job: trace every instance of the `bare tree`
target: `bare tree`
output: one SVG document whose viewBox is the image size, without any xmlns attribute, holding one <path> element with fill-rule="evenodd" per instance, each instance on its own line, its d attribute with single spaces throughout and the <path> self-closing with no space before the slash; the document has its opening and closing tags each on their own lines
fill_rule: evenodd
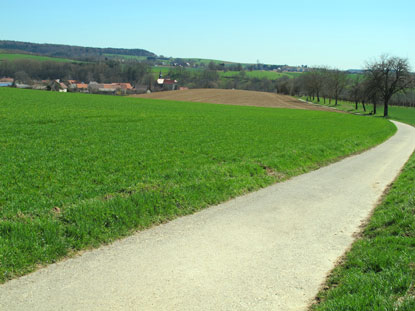
<svg viewBox="0 0 415 311">
<path fill-rule="evenodd" d="M 389 102 L 393 95 L 399 92 L 404 92 L 413 85 L 414 81 L 410 73 L 410 68 L 408 60 L 404 58 L 394 57 L 383 55 L 378 60 L 371 63 L 367 63 L 366 68 L 366 73 L 368 78 L 379 93 L 380 98 L 383 102 L 384 106 L 384 117 L 388 116 L 388 108 Z"/>
<path fill-rule="evenodd" d="M 328 73 L 328 79 L 327 84 L 328 82 L 328 88 L 331 93 L 331 97 L 335 99 L 335 103 L 336 107 L 338 104 L 338 100 L 341 94 L 347 85 L 348 81 L 348 78 L 346 73 L 337 69 L 333 69 L 335 70 L 330 70 Z"/>
<path fill-rule="evenodd" d="M 359 109 L 358 108 L 358 104 L 361 99 L 362 95 L 362 78 L 360 75 L 350 80 L 352 81 L 351 82 L 349 87 L 348 92 L 349 97 L 355 104 L 355 110 Z"/>
<path fill-rule="evenodd" d="M 320 102 L 320 98 L 322 90 L 323 90 L 324 82 L 324 74 L 325 70 L 321 68 L 315 68 L 310 71 L 305 73 L 303 82 L 304 84 L 304 89 L 308 96 L 312 96 L 313 101 L 315 97 L 317 97 L 317 101 Z"/>
</svg>

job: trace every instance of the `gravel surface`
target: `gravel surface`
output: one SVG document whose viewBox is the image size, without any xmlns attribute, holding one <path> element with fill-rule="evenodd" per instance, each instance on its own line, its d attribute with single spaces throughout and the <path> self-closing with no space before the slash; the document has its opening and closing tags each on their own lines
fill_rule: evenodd
<svg viewBox="0 0 415 311">
<path fill-rule="evenodd" d="M 384 143 L 364 153 L 347 158 L 334 164 L 196 213 L 136 234 L 128 238 L 47 267 L 29 275 L 8 282 L 0 287 L 0 310 L 218 310 L 303 310 L 315 296 L 320 285 L 337 260 L 353 242 L 353 235 L 368 216 L 386 188 L 395 178 L 415 148 L 415 128 L 397 122 L 398 130 L 396 135 Z"/>
</svg>

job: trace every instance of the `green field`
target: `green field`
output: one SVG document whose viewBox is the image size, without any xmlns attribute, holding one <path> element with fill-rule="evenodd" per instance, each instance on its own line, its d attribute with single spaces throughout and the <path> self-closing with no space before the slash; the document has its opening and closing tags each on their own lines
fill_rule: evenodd
<svg viewBox="0 0 415 311">
<path fill-rule="evenodd" d="M 197 64 L 203 64 L 207 65 L 211 62 L 215 63 L 216 64 L 237 64 L 234 62 L 226 61 L 211 59 L 192 58 L 191 58 L 181 58 L 186 61 L 191 61 L 196 63 Z"/>
<path fill-rule="evenodd" d="M 164 77 L 167 77 L 170 70 L 174 68 L 173 67 L 169 67 L 155 66 L 151 68 L 151 72 L 152 71 L 154 75 L 158 77 L 159 73 L 161 72 Z"/>
<path fill-rule="evenodd" d="M 53 262 L 78 250 L 96 246 L 143 228 L 194 212 L 208 206 L 311 170 L 334 161 L 345 155 L 363 150 L 381 142 L 394 133 L 395 127 L 385 120 L 328 112 L 203 104 L 69 93 L 69 94 L 2 88 L 0 92 L 0 238 L 0 283 L 33 270 L 39 265 Z"/>
<path fill-rule="evenodd" d="M 131 55 L 127 55 L 111 54 L 105 53 L 103 55 L 109 58 L 120 59 L 130 60 L 143 61 L 147 60 L 147 56 L 141 56 Z"/>
<path fill-rule="evenodd" d="M 52 57 L 40 56 L 28 54 L 16 54 L 0 53 L 0 61 L 5 60 L 13 61 L 16 60 L 24 59 L 40 61 L 45 61 L 64 62 L 74 62 L 76 61 L 68 59 L 62 58 L 56 58 Z"/>
</svg>

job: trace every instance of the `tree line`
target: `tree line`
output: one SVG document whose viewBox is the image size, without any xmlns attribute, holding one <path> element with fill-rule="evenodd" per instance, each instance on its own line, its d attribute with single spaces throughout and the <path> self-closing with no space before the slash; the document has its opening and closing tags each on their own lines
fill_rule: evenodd
<svg viewBox="0 0 415 311">
<path fill-rule="evenodd" d="M 305 96 L 310 100 L 337 105 L 339 100 L 345 100 L 355 103 L 356 110 L 360 104 L 366 112 L 367 103 L 373 104 L 373 113 L 376 114 L 379 105 L 383 106 L 385 116 L 388 116 L 388 105 L 395 105 L 415 107 L 415 81 L 414 76 L 410 71 L 410 66 L 407 59 L 384 55 L 377 60 L 367 63 L 362 74 L 349 74 L 338 69 L 325 67 L 313 68 L 294 78 L 287 76 L 274 80 L 263 78 L 248 78 L 245 71 L 240 69 L 239 74 L 231 77 L 220 78 L 214 65 L 203 71 L 190 71 L 184 68 L 173 68 L 168 74 L 190 88 L 210 88 L 241 89 L 272 92 L 296 96 Z"/>
<path fill-rule="evenodd" d="M 369 103 L 373 105 L 373 113 L 376 114 L 378 105 L 382 105 L 384 110 L 384 116 L 388 116 L 388 109 L 390 104 L 395 105 L 415 107 L 415 83 L 414 74 L 410 72 L 410 67 L 408 59 L 383 55 L 379 59 L 367 63 L 363 74 L 349 75 L 345 72 L 338 69 L 331 69 L 326 67 L 314 68 L 302 75 L 292 81 L 285 79 L 280 79 L 276 81 L 276 88 L 279 93 L 294 95 L 305 95 L 309 99 L 326 102 L 328 100 L 330 105 L 332 100 L 336 106 L 340 99 L 354 102 L 357 110 L 359 103 L 366 112 L 366 104 Z"/>
<path fill-rule="evenodd" d="M 151 73 L 151 67 L 145 63 L 138 63 L 124 64 L 115 61 L 97 62 L 90 63 L 86 62 L 70 63 L 65 63 L 49 61 L 41 61 L 22 59 L 21 60 L 7 61 L 0 62 L 0 76 L 11 77 L 23 83 L 29 84 L 34 80 L 51 80 L 55 79 L 74 80 L 87 82 L 95 81 L 100 83 L 123 82 L 129 82 L 135 85 L 147 85 L 149 81 L 154 79 Z"/>
<path fill-rule="evenodd" d="M 87 60 L 93 60 L 105 55 L 105 54 L 118 55 L 142 56 L 149 57 L 155 57 L 157 56 L 153 53 L 143 49 L 132 49 L 110 48 L 98 48 L 77 46 L 56 44 L 42 44 L 26 42 L 14 41 L 0 40 L 0 49 L 9 50 L 19 52 L 35 53 L 36 54 L 54 57 L 67 57 L 72 59 Z"/>
</svg>

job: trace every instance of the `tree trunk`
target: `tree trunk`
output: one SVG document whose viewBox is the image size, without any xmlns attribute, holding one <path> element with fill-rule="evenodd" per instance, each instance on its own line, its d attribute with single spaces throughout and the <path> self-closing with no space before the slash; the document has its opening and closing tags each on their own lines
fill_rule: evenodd
<svg viewBox="0 0 415 311">
<path fill-rule="evenodd" d="M 365 101 L 362 101 L 362 105 L 364 110 L 364 112 L 366 112 Z"/>
<path fill-rule="evenodd" d="M 335 106 L 339 105 L 338 104 L 338 99 L 336 95 L 335 102 Z"/>
<path fill-rule="evenodd" d="M 376 110 L 377 106 L 376 108 L 377 104 L 375 100 L 373 103 L 373 113 L 375 116 L 377 111 Z"/>
<path fill-rule="evenodd" d="M 355 104 L 355 110 L 358 110 L 358 102 L 356 99 Z"/>
<path fill-rule="evenodd" d="M 385 101 L 384 104 L 384 117 L 387 117 L 388 115 L 388 102 Z"/>
<path fill-rule="evenodd" d="M 324 102 L 324 106 L 326 103 L 326 97 L 323 97 Z"/>
</svg>

